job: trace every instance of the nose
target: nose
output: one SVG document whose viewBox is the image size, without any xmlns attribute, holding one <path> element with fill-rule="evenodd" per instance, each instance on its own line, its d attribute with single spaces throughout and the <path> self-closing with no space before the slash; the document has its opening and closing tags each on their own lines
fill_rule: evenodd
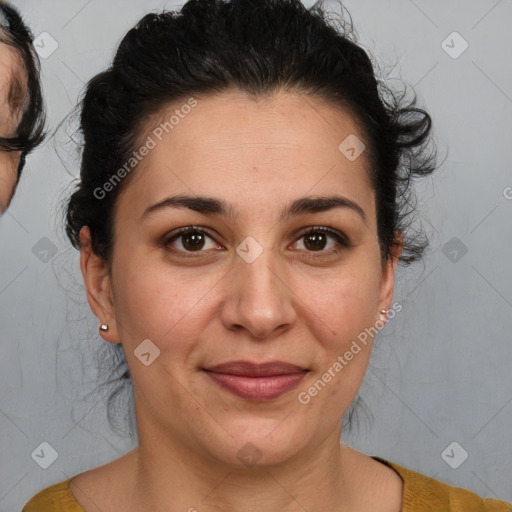
<svg viewBox="0 0 512 512">
<path fill-rule="evenodd" d="M 253 339 L 267 339 L 281 334 L 292 326 L 296 322 L 297 314 L 294 306 L 297 302 L 297 298 L 293 291 L 291 276 L 284 265 L 280 264 L 274 250 L 270 247 L 265 249 L 251 264 L 238 255 L 235 256 L 234 267 L 227 278 L 227 285 L 225 291 L 225 299 L 221 308 L 221 318 L 225 327 L 230 330 L 247 331 Z"/>
</svg>

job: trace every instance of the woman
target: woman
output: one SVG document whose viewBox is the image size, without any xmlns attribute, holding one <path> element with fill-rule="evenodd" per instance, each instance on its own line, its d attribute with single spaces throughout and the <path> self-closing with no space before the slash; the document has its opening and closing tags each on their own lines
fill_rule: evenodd
<svg viewBox="0 0 512 512">
<path fill-rule="evenodd" d="M 510 506 L 431 479 L 387 461 L 362 454 L 340 442 L 342 420 L 364 379 L 374 335 L 395 309 L 393 294 L 396 264 L 418 260 L 425 245 L 410 228 L 411 179 L 431 173 L 436 165 L 428 144 L 431 126 L 429 115 L 378 85 L 368 55 L 354 43 L 348 30 L 341 34 L 326 22 L 320 7 L 309 10 L 294 0 L 190 0 L 179 13 L 148 14 L 122 40 L 111 67 L 88 82 L 81 113 L 81 128 L 84 138 L 81 179 L 67 206 L 67 233 L 73 245 L 81 250 L 81 267 L 89 303 L 99 322 L 99 333 L 109 343 L 122 345 L 133 385 L 139 446 L 119 459 L 43 490 L 26 505 L 23 511 L 223 511 L 227 510 L 268 511 L 506 511 Z"/>
<path fill-rule="evenodd" d="M 33 36 L 16 9 L 3 2 L 0 5 L 0 214 L 4 212 L 10 204 L 24 167 L 27 154 L 43 141 L 44 114 L 39 73 L 39 60 L 32 44 Z"/>
</svg>

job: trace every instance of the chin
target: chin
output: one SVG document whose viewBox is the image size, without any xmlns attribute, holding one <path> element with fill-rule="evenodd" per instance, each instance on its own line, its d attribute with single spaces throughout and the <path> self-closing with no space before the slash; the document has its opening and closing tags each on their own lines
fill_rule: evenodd
<svg viewBox="0 0 512 512">
<path fill-rule="evenodd" d="M 303 447 L 300 441 L 304 433 L 304 428 L 293 428 L 293 424 L 287 424 L 286 413 L 280 420 L 274 420 L 253 418 L 225 426 L 226 431 L 222 430 L 222 439 L 212 440 L 212 446 L 208 447 L 212 456 L 221 462 L 233 467 L 241 468 L 266 467 L 279 465 L 287 462 L 297 456 Z"/>
</svg>

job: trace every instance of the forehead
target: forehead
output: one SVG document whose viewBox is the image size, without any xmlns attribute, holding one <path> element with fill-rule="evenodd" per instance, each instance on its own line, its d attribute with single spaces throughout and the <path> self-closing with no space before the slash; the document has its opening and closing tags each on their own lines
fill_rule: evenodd
<svg viewBox="0 0 512 512">
<path fill-rule="evenodd" d="M 155 144 L 138 166 L 133 178 L 120 198 L 120 204 L 135 199 L 141 206 L 156 202 L 173 193 L 190 193 L 222 197 L 237 210 L 249 210 L 254 215 L 300 196 L 342 194 L 366 206 L 370 216 L 373 196 L 365 153 L 351 161 L 340 151 L 340 146 L 348 137 L 355 137 L 362 142 L 363 136 L 353 115 L 339 107 L 314 97 L 288 92 L 280 92 L 264 98 L 255 99 L 241 92 L 227 92 L 213 96 L 194 96 L 196 106 L 188 108 L 188 98 L 161 109 L 139 133 L 138 147 L 142 147 L 151 138 Z"/>
<path fill-rule="evenodd" d="M 189 97 L 162 107 L 138 131 L 137 147 L 144 145 L 150 136 L 155 141 L 155 149 L 142 161 L 142 168 L 168 157 L 191 168 L 202 164 L 205 158 L 211 159 L 214 164 L 223 159 L 238 160 L 268 161 L 273 166 L 278 165 L 278 158 L 284 158 L 295 165 L 304 158 L 316 161 L 337 160 L 346 148 L 345 139 L 354 139 L 360 144 L 365 138 L 355 116 L 346 109 L 317 97 L 290 92 L 279 91 L 266 97 L 253 97 L 241 91 L 227 91 L 219 94 Z M 367 152 L 363 152 L 353 168 L 368 167 Z M 191 100 L 195 106 L 190 108 Z"/>
<path fill-rule="evenodd" d="M 159 125 L 165 125 L 173 114 L 182 111 L 187 115 L 180 115 L 181 119 L 186 120 L 180 129 L 173 130 L 173 138 L 177 143 L 179 139 L 188 139 L 187 144 L 197 146 L 199 142 L 206 142 L 205 136 L 220 139 L 229 133 L 236 136 L 235 142 L 240 142 L 249 135 L 250 143 L 254 143 L 258 138 L 262 141 L 280 140 L 290 142 L 293 138 L 312 139 L 319 133 L 322 139 L 329 132 L 331 142 L 343 132 L 355 133 L 360 131 L 354 116 L 346 109 L 317 97 L 296 92 L 286 92 L 281 90 L 263 97 L 255 97 L 241 91 L 228 91 L 212 95 L 193 95 L 197 107 L 190 109 L 187 105 L 190 101 L 190 97 L 186 97 L 169 105 L 162 106 L 157 115 L 153 116 L 143 130 L 144 134 L 147 130 Z M 287 134 L 280 131 L 284 125 L 288 125 Z M 204 117 L 209 119 L 208 126 L 204 125 Z"/>
<path fill-rule="evenodd" d="M 14 76 L 23 76 L 25 73 L 23 64 L 16 49 L 7 43 L 0 42 L 0 89 L 4 94 L 9 91 L 10 85 Z"/>
<path fill-rule="evenodd" d="M 4 135 L 5 130 L 9 131 L 14 128 L 12 125 L 17 123 L 23 109 L 27 87 L 27 76 L 25 68 L 18 51 L 13 47 L 6 43 L 0 42 L 0 123 L 1 135 Z"/>
</svg>

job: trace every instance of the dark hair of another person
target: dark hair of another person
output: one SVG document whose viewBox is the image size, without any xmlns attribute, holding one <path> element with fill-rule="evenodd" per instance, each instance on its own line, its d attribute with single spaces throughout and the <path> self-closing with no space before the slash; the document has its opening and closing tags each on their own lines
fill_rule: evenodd
<svg viewBox="0 0 512 512">
<path fill-rule="evenodd" d="M 404 244 L 400 260 L 405 265 L 420 259 L 428 243 L 422 230 L 412 226 L 415 214 L 412 179 L 430 174 L 436 168 L 436 154 L 431 138 L 431 117 L 416 105 L 416 97 L 406 101 L 406 93 L 394 92 L 377 78 L 369 56 L 357 43 L 351 22 L 339 18 L 337 25 L 330 22 L 321 0 L 308 10 L 299 0 L 188 0 L 179 11 L 146 14 L 126 35 L 120 43 L 111 66 L 91 79 L 87 85 L 81 105 L 80 130 L 83 140 L 80 179 L 67 204 L 66 232 L 74 247 L 80 248 L 79 231 L 84 226 L 90 226 L 93 250 L 106 261 L 110 261 L 113 238 L 113 214 L 117 197 L 136 169 L 102 199 L 95 198 L 94 190 L 100 188 L 128 161 L 149 119 L 169 103 L 185 100 L 190 97 L 232 91 L 243 91 L 256 98 L 266 97 L 277 91 L 295 92 L 324 100 L 352 114 L 362 132 L 370 162 L 369 172 L 376 199 L 378 234 L 383 262 L 389 257 L 395 241 L 395 230 L 402 232 Z M 119 383 L 130 377 L 127 369 L 120 378 Z"/>
<path fill-rule="evenodd" d="M 24 109 L 14 137 L 0 137 L 0 149 L 6 151 L 22 151 L 17 173 L 18 182 L 25 164 L 26 156 L 44 140 L 44 126 L 45 120 L 44 105 L 40 81 L 40 63 L 39 58 L 32 44 L 33 38 L 31 31 L 23 21 L 21 16 L 17 10 L 4 2 L 0 2 L 0 15 L 3 19 L 5 24 L 0 26 L 0 42 L 11 46 L 16 50 L 25 69 L 24 70 L 28 79 L 28 90 L 25 89 L 19 76 L 15 76 L 11 81 L 8 100 L 14 113 L 20 108 Z M 27 101 L 20 100 L 24 94 L 28 95 Z"/>
</svg>

